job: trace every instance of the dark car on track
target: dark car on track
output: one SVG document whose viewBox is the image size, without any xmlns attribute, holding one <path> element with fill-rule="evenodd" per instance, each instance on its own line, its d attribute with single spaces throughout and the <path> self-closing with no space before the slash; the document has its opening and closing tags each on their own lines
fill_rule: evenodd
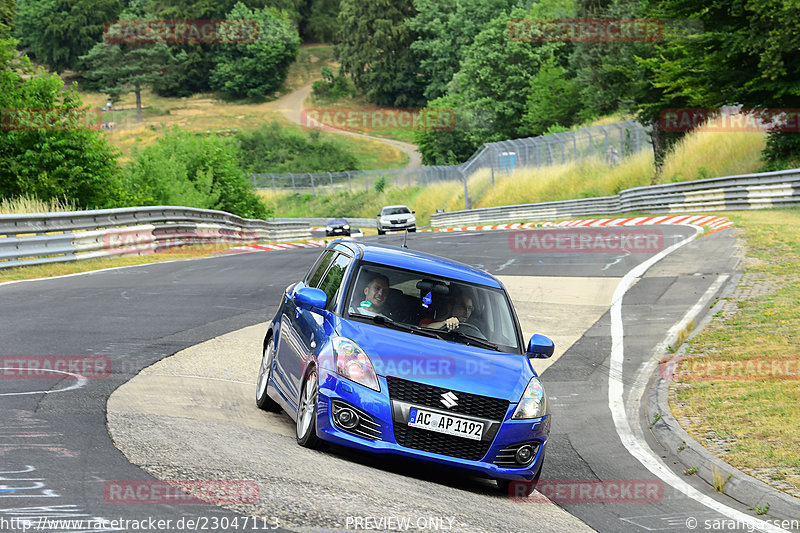
<svg viewBox="0 0 800 533">
<path fill-rule="evenodd" d="M 297 443 L 315 448 L 325 441 L 372 453 L 389 454 L 436 463 L 496 480 L 500 488 L 507 491 L 512 481 L 520 481 L 530 492 L 540 476 L 550 429 L 550 413 L 543 387 L 530 361 L 551 356 L 554 344 L 548 338 L 534 334 L 525 345 L 516 314 L 503 284 L 487 272 L 434 255 L 372 243 L 338 240 L 329 244 L 303 279 L 287 287 L 266 333 L 257 384 L 256 404 L 263 409 L 286 412 L 295 421 Z"/>
<path fill-rule="evenodd" d="M 326 226 L 326 236 L 351 236 L 351 227 L 346 219 L 341 218 L 339 219 L 333 219 L 328 222 Z"/>
</svg>

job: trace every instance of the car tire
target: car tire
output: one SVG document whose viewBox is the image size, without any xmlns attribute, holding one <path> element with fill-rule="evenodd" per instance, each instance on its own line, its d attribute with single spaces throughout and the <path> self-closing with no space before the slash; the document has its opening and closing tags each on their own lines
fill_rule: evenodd
<svg viewBox="0 0 800 533">
<path fill-rule="evenodd" d="M 321 446 L 321 441 L 316 433 L 316 425 L 318 389 L 318 381 L 316 369 L 312 369 L 304 381 L 300 397 L 296 421 L 296 437 L 298 444 L 304 447 L 313 449 L 317 449 Z"/>
<path fill-rule="evenodd" d="M 411 228 L 407 231 L 412 232 L 416 232 L 416 227 L 412 228 Z"/>
<path fill-rule="evenodd" d="M 536 488 L 540 478 L 542 469 L 540 469 L 536 476 L 530 482 L 522 481 L 517 481 L 505 479 L 497 479 L 496 481 L 499 491 L 510 498 L 527 497 L 531 495 Z M 515 493 L 512 495 L 511 490 Z"/>
<path fill-rule="evenodd" d="M 380 227 L 377 231 L 378 235 L 384 235 L 385 233 L 385 231 L 380 229 Z"/>
<path fill-rule="evenodd" d="M 268 396 L 268 386 L 271 375 L 271 368 L 274 355 L 274 350 L 275 346 L 274 339 L 274 335 L 270 334 L 269 339 L 265 342 L 265 346 L 259 371 L 256 390 L 256 405 L 261 409 L 272 412 L 282 412 L 281 406 Z"/>
</svg>

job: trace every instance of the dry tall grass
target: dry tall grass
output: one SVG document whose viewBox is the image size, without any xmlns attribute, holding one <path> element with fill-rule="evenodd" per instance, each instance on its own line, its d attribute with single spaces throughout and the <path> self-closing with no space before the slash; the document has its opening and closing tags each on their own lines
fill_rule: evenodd
<svg viewBox="0 0 800 533">
<path fill-rule="evenodd" d="M 24 195 L 18 198 L 0 199 L 0 214 L 15 214 L 36 213 L 78 211 L 77 204 L 72 200 L 66 198 L 43 201 L 29 195 Z"/>
</svg>

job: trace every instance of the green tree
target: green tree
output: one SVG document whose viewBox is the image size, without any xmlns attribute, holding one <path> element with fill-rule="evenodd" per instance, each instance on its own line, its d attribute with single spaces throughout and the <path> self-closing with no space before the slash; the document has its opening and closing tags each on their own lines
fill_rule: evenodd
<svg viewBox="0 0 800 533">
<path fill-rule="evenodd" d="M 242 3 L 237 3 L 227 17 L 230 20 L 249 20 L 256 21 L 258 25 L 258 38 L 253 42 L 227 43 L 219 43 L 216 58 L 216 64 L 210 76 L 211 87 L 219 91 L 225 98 L 240 98 L 244 97 L 262 99 L 281 85 L 285 79 L 290 65 L 295 59 L 299 45 L 299 34 L 285 12 L 281 13 L 273 8 L 266 8 L 254 11 L 248 8 Z"/>
<path fill-rule="evenodd" d="M 524 18 L 528 13 L 515 11 L 510 14 L 501 15 L 490 22 L 467 49 L 459 71 L 454 77 L 446 96 L 428 103 L 431 108 L 442 107 L 454 109 L 457 116 L 454 129 L 443 131 L 423 131 L 415 136 L 426 164 L 440 164 L 460 162 L 467 158 L 483 143 L 519 137 L 528 135 L 528 127 L 522 119 L 526 112 L 533 80 L 544 62 L 555 54 L 563 45 L 559 43 L 533 43 L 512 39 L 509 30 L 509 21 L 513 18 Z"/>
<path fill-rule="evenodd" d="M 760 1 L 720 0 L 699 4 L 677 0 L 662 0 L 652 6 L 651 15 L 664 19 L 680 19 L 698 22 L 696 33 L 683 38 L 667 39 L 656 46 L 657 55 L 644 61 L 645 66 L 652 72 L 652 86 L 662 92 L 663 98 L 642 106 L 644 112 L 654 121 L 660 108 L 686 106 L 712 108 L 738 104 L 748 108 L 800 108 L 800 85 L 797 80 L 800 69 L 800 19 L 796 0 L 772 0 Z M 796 134 L 771 133 L 770 137 Z M 786 143 L 777 142 L 772 145 L 786 147 Z"/>
<path fill-rule="evenodd" d="M 417 62 L 410 47 L 417 37 L 405 21 L 416 14 L 411 0 L 341 0 L 338 22 L 339 27 L 336 48 L 343 72 L 351 76 L 356 87 L 373 103 L 383 106 L 414 106 L 423 104 L 424 80 L 418 72 Z"/>
<path fill-rule="evenodd" d="M 329 43 L 334 41 L 336 32 L 338 27 L 337 20 L 338 19 L 340 0 L 313 0 L 310 2 L 309 13 L 303 31 L 303 37 L 306 42 L 310 42 Z"/>
<path fill-rule="evenodd" d="M 42 69 L 34 69 L 27 57 L 17 58 L 16 41 L 0 41 L 0 124 L 4 130 L 0 136 L 0 196 L 8 198 L 24 195 L 33 195 L 43 200 L 67 197 L 82 207 L 105 207 L 117 201 L 118 195 L 116 152 L 97 129 L 97 122 L 82 103 L 75 88 L 65 89 L 63 82 L 56 74 L 49 75 Z"/>
<path fill-rule="evenodd" d="M 14 32 L 15 25 L 16 5 L 16 0 L 0 0 L 0 39 L 10 39 L 10 38 Z"/>
<path fill-rule="evenodd" d="M 170 77 L 161 79 L 154 87 L 157 93 L 166 96 L 185 96 L 199 92 L 206 92 L 212 89 L 210 82 L 211 73 L 217 64 L 217 53 L 221 43 L 212 42 L 208 43 L 177 43 L 168 45 L 176 57 L 183 51 L 186 59 L 178 65 Z M 178 20 L 212 20 L 225 19 L 239 0 L 152 0 L 146 4 L 147 18 Z M 308 0 L 246 0 L 244 4 L 255 11 L 267 7 L 273 7 L 286 14 L 298 26 L 302 27 L 304 20 L 303 15 L 306 11 Z"/>
<path fill-rule="evenodd" d="M 580 98 L 580 89 L 576 82 L 568 77 L 566 69 L 558 64 L 556 59 L 551 56 L 538 72 L 531 82 L 531 89 L 528 97 L 526 110 L 523 119 L 524 126 L 528 128 L 528 133 L 535 136 L 542 135 L 553 126 L 561 126 L 568 127 L 577 123 L 580 111 L 584 105 Z"/>
<path fill-rule="evenodd" d="M 184 59 L 185 54 L 178 58 L 174 57 L 165 43 L 141 44 L 111 44 L 102 42 L 95 45 L 87 55 L 80 57 L 86 67 L 83 73 L 85 78 L 94 82 L 116 101 L 123 93 L 134 92 L 136 99 L 137 121 L 142 122 L 141 90 L 145 87 L 152 86 L 165 76 Z"/>
<path fill-rule="evenodd" d="M 450 82 L 457 71 L 468 47 L 489 22 L 501 14 L 508 12 L 515 2 L 511 0 L 412 0 L 416 14 L 407 21 L 409 28 L 417 34 L 417 38 L 411 45 L 411 49 L 416 55 L 419 65 L 418 70 L 426 84 L 424 96 L 429 101 L 444 95 Z"/>
<path fill-rule="evenodd" d="M 52 70 L 60 73 L 67 69 L 74 69 L 78 67 L 79 57 L 85 54 L 101 39 L 106 22 L 117 18 L 124 8 L 122 0 L 25 0 L 18 5 L 16 36 L 20 39 L 21 45 L 37 62 L 45 64 Z"/>
<path fill-rule="evenodd" d="M 238 143 L 233 139 L 210 135 L 198 135 L 175 128 L 155 144 L 147 147 L 135 154 L 132 161 L 123 168 L 123 186 L 128 204 L 135 205 L 176 205 L 223 210 L 247 218 L 265 218 L 268 213 L 238 163 L 240 156 Z"/>
</svg>

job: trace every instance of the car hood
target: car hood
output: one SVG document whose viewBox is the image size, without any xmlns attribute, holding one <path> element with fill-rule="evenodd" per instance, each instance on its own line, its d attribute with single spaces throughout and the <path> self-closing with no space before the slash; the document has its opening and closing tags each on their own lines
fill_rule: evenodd
<svg viewBox="0 0 800 533">
<path fill-rule="evenodd" d="M 415 218 L 414 214 L 408 213 L 400 213 L 402 214 L 388 215 L 382 215 L 380 220 L 390 220 L 388 219 L 397 220 L 410 220 Z"/>
<path fill-rule="evenodd" d="M 357 342 L 370 358 L 377 374 L 381 376 L 392 376 L 429 385 L 486 396 L 506 399 L 514 403 L 518 402 L 534 373 L 527 357 L 519 354 L 510 354 L 414 334 L 353 320 L 342 319 L 338 329 L 340 334 Z"/>
</svg>

